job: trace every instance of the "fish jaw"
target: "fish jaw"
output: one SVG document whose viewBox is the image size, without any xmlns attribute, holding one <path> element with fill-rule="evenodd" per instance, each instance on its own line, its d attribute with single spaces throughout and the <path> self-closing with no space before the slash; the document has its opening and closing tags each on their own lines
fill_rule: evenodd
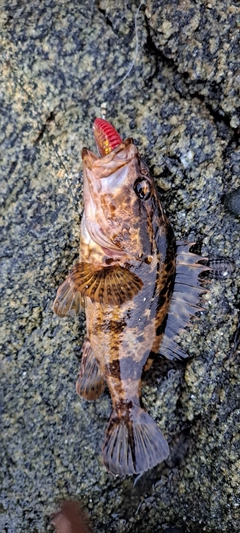
<svg viewBox="0 0 240 533">
<path fill-rule="evenodd" d="M 111 175 L 123 166 L 129 163 L 136 156 L 138 152 L 137 147 L 133 144 L 133 140 L 130 138 L 122 142 L 114 149 L 103 157 L 97 157 L 92 151 L 85 147 L 82 150 L 82 157 L 84 168 L 86 168 L 92 172 L 95 179 L 99 179 L 107 177 Z"/>
</svg>

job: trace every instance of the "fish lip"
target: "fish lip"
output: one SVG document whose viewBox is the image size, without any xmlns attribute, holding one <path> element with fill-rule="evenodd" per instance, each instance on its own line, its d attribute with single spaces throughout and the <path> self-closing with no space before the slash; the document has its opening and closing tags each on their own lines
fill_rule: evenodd
<svg viewBox="0 0 240 533">
<path fill-rule="evenodd" d="M 137 155 L 138 151 L 136 146 L 135 146 L 132 138 L 127 138 L 115 148 L 108 154 L 102 157 L 99 157 L 86 147 L 83 148 L 81 153 L 84 166 L 88 169 L 93 172 L 95 178 L 99 179 L 110 176 L 114 172 L 130 162 Z"/>
</svg>

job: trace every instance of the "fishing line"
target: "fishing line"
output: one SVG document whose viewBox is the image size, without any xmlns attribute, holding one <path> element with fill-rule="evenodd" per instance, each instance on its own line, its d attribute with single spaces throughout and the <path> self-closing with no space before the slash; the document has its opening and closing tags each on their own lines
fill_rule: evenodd
<svg viewBox="0 0 240 533">
<path fill-rule="evenodd" d="M 116 88 L 118 86 L 128 77 L 136 62 L 138 53 L 139 45 L 138 29 L 137 20 L 138 15 L 141 7 L 144 3 L 145 0 L 141 0 L 134 17 L 135 25 L 135 37 L 136 41 L 135 46 L 135 50 L 134 57 L 127 71 L 123 77 L 117 82 L 109 88 L 105 90 L 100 92 L 100 94 L 105 94 Z"/>
</svg>

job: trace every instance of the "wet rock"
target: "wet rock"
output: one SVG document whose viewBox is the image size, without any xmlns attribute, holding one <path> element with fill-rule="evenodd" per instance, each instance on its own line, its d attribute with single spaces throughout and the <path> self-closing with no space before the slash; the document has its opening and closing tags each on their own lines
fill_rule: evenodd
<svg viewBox="0 0 240 533">
<path fill-rule="evenodd" d="M 240 122 L 238 89 L 240 80 L 238 57 L 239 17 L 239 2 L 225 0 L 220 3 L 215 0 L 205 3 L 200 1 L 186 0 L 183 5 L 182 1 L 166 0 L 162 2 L 148 0 L 146 12 L 151 30 L 151 37 L 156 48 L 167 58 L 172 60 L 176 68 L 183 76 L 177 82 L 178 88 L 181 92 L 199 96 L 211 106 L 213 110 L 226 118 L 232 128 L 237 128 Z"/>
<path fill-rule="evenodd" d="M 239 217 L 240 215 L 240 187 L 225 195 L 224 200 L 224 204 L 227 210 L 232 214 L 237 217 Z"/>
<path fill-rule="evenodd" d="M 237 218 L 228 216 L 220 200 L 229 190 L 238 189 L 237 156 L 230 121 L 236 121 L 235 67 L 238 56 L 235 52 L 234 4 L 222 5 L 220 17 L 220 29 L 217 43 L 218 18 L 212 19 L 219 5 L 187 2 L 178 21 L 186 23 L 186 33 L 180 28 L 170 36 L 176 3 L 168 10 L 168 3 L 148 2 L 145 19 L 145 3 L 138 13 L 138 52 L 135 64 L 124 81 L 118 85 L 134 61 L 136 50 L 134 18 L 139 2 L 92 2 L 20 2 L 3 3 L 1 11 L 1 140 L 2 144 L 1 185 L 2 240 L 1 245 L 1 302 L 3 318 L 0 333 L 1 355 L 1 384 L 3 392 L 1 474 L 4 479 L 1 514 L 1 530 L 10 533 L 53 532 L 49 519 L 61 500 L 78 499 L 89 512 L 96 531 L 152 533 L 172 523 L 190 533 L 204 529 L 208 533 L 218 531 L 238 533 L 239 527 L 237 500 L 237 381 L 236 351 L 232 343 L 238 323 L 239 259 L 239 224 Z M 114 124 L 123 137 L 133 136 L 156 178 L 166 181 L 161 197 L 179 240 L 198 241 L 203 255 L 233 258 L 237 268 L 227 279 L 212 281 L 211 290 L 203 299 L 204 312 L 181 336 L 180 343 L 190 356 L 188 362 L 174 363 L 174 373 L 167 364 L 144 379 L 143 394 L 144 404 L 172 445 L 175 437 L 189 428 L 190 438 L 181 445 L 174 463 L 147 475 L 147 484 L 136 498 L 131 498 L 134 479 L 111 478 L 102 465 L 101 450 L 103 436 L 111 408 L 107 391 L 94 403 L 83 402 L 75 393 L 80 351 L 85 332 L 85 318 L 59 320 L 51 310 L 57 289 L 78 256 L 80 216 L 82 212 L 81 147 L 93 147 L 92 122 L 101 113 Z M 207 37 L 212 22 L 213 37 L 210 59 L 206 59 Z M 219 130 L 219 121 L 206 103 L 221 113 L 226 123 Z M 163 56 L 159 38 L 162 33 L 167 37 Z M 206 35 L 206 46 L 199 41 Z M 228 74 L 221 79 L 221 69 Z M 207 21 L 207 8 L 212 18 Z"/>
</svg>

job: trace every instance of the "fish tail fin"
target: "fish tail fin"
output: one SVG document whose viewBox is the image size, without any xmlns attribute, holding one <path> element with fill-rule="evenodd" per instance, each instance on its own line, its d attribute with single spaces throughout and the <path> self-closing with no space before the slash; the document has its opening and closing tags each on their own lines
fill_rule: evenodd
<svg viewBox="0 0 240 533">
<path fill-rule="evenodd" d="M 165 438 L 155 422 L 147 412 L 139 406 L 124 404 L 122 409 L 117 412 L 113 409 L 108 425 L 103 446 L 103 460 L 106 467 L 113 475 L 127 475 L 138 474 L 147 470 L 153 467 L 167 458 L 169 454 L 169 449 L 168 444 Z"/>
</svg>

